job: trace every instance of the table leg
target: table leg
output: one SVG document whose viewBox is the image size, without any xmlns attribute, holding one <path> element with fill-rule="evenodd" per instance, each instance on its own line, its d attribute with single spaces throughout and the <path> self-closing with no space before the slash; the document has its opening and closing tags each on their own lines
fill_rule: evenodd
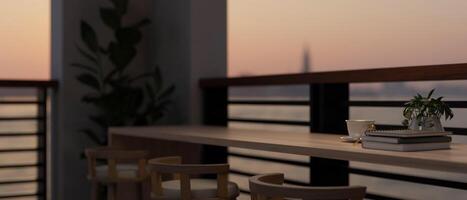
<svg viewBox="0 0 467 200">
<path fill-rule="evenodd" d="M 349 163 L 348 161 L 329 159 L 316 157 L 312 157 L 310 160 L 310 185 L 315 186 L 345 186 L 349 185 Z"/>
</svg>

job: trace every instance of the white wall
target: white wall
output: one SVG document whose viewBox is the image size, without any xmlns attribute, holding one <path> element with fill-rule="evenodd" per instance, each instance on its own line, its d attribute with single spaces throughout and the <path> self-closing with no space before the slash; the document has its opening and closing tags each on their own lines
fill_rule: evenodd
<svg viewBox="0 0 467 200">
<path fill-rule="evenodd" d="M 176 90 L 172 109 L 164 123 L 195 123 L 200 121 L 200 92 L 197 82 L 200 77 L 226 76 L 226 0 L 154 0 L 130 0 L 131 4 L 130 8 L 131 18 L 138 18 L 143 15 L 147 14 L 153 17 L 154 24 L 144 31 L 145 38 L 139 49 L 141 53 L 131 67 L 137 71 L 142 71 L 156 64 L 160 65 L 164 74 L 165 82 L 170 82 L 176 84 Z M 70 63 L 82 60 L 74 45 L 79 42 L 79 25 L 80 19 L 86 19 L 95 27 L 104 27 L 98 19 L 98 7 L 107 1 L 83 0 L 53 0 L 52 63 L 52 78 L 58 80 L 60 85 L 53 102 L 53 118 L 52 151 L 53 199 L 66 200 L 78 200 L 89 199 L 89 185 L 85 178 L 86 164 L 80 157 L 81 151 L 92 143 L 82 134 L 78 132 L 80 128 L 93 126 L 91 122 L 87 120 L 87 115 L 93 111 L 93 107 L 80 103 L 80 97 L 88 90 L 74 79 L 79 71 L 70 67 Z M 98 28 L 99 35 L 106 35 L 105 40 L 111 38 L 105 28 Z"/>
</svg>

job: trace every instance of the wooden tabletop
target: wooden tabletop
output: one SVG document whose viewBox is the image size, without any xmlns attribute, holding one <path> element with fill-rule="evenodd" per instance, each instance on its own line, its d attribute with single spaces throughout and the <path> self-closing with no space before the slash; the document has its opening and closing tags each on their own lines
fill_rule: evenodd
<svg viewBox="0 0 467 200">
<path fill-rule="evenodd" d="M 252 149 L 286 153 L 319 157 L 355 161 L 401 166 L 452 172 L 467 173 L 467 145 L 463 144 L 452 144 L 451 150 L 440 150 L 416 152 L 399 152 L 375 150 L 364 149 L 359 145 L 341 142 L 338 135 L 314 133 L 304 133 L 288 131 L 266 131 L 206 126 L 160 126 L 156 127 L 137 127 L 115 128 L 110 129 L 110 138 L 114 134 L 134 137 L 145 138 L 202 144 L 245 148 Z"/>
</svg>

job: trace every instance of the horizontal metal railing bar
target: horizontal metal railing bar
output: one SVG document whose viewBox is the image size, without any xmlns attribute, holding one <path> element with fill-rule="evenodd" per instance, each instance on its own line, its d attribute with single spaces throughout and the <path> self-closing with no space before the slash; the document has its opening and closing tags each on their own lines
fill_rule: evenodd
<svg viewBox="0 0 467 200">
<path fill-rule="evenodd" d="M 401 198 L 391 197 L 379 194 L 373 193 L 369 193 L 367 192 L 366 196 L 364 197 L 368 199 L 381 200 L 404 200 L 404 198 Z"/>
<path fill-rule="evenodd" d="M 0 87 L 20 87 L 39 88 L 50 88 L 57 87 L 58 85 L 58 81 L 54 80 L 0 80 Z"/>
<path fill-rule="evenodd" d="M 246 189 L 239 188 L 240 193 L 243 193 L 249 195 L 252 193 L 248 190 L 244 190 Z"/>
<path fill-rule="evenodd" d="M 22 194 L 6 195 L 0 196 L 0 199 L 8 199 L 15 198 L 28 197 L 43 196 L 43 194 L 41 193 L 32 193 L 30 194 Z"/>
<path fill-rule="evenodd" d="M 251 105 L 288 105 L 292 106 L 296 105 L 301 106 L 307 106 L 311 103 L 309 101 L 305 101 L 283 100 L 229 100 L 228 104 Z M 360 107 L 403 107 L 407 101 L 364 101 L 356 100 L 354 101 L 349 101 L 349 106 Z M 467 101 L 444 101 L 452 108 L 467 108 Z"/>
<path fill-rule="evenodd" d="M 297 166 L 309 167 L 311 165 L 307 162 L 304 162 L 296 161 L 281 159 L 264 157 L 258 156 L 241 154 L 237 153 L 228 153 L 229 156 L 231 156 L 243 158 L 259 160 L 263 161 L 274 162 L 279 163 L 292 165 Z"/>
<path fill-rule="evenodd" d="M 14 149 L 16 148 L 12 148 L 10 149 L 0 149 L 0 154 L 3 153 L 7 153 L 24 152 L 33 152 L 42 151 L 45 149 L 41 148 L 26 148 L 22 149 L 20 148 Z"/>
<path fill-rule="evenodd" d="M 6 134 L 0 133 L 0 138 L 3 137 L 19 137 L 34 136 L 42 136 L 45 134 L 43 133 L 4 133 Z"/>
<path fill-rule="evenodd" d="M 273 124 L 292 125 L 305 126 L 309 126 L 310 124 L 310 122 L 305 121 L 301 121 L 283 120 L 271 120 L 255 119 L 233 118 L 229 118 L 228 121 L 235 122 L 254 123 Z"/>
<path fill-rule="evenodd" d="M 309 106 L 310 102 L 308 101 L 288 100 L 229 100 L 228 103 L 229 104 L 251 105 L 281 105 L 300 106 Z"/>
<path fill-rule="evenodd" d="M 38 120 L 43 120 L 46 118 L 42 117 L 0 117 L 0 121 L 21 121 L 26 120 L 24 121 L 31 120 L 35 120 L 40 121 Z"/>
<path fill-rule="evenodd" d="M 282 120 L 274 120 L 256 119 L 236 118 L 229 118 L 228 121 L 232 122 L 253 123 L 270 124 L 289 125 L 306 126 L 310 126 L 310 122 L 302 121 Z M 467 135 L 467 128 L 459 128 L 445 127 L 446 132 L 447 131 L 451 131 L 454 135 Z M 377 124 L 377 128 L 380 129 L 403 129 L 407 127 L 400 125 L 393 125 Z"/>
<path fill-rule="evenodd" d="M 459 128 L 445 127 L 444 129 L 447 131 L 451 131 L 454 135 L 467 135 L 467 128 Z"/>
<path fill-rule="evenodd" d="M 0 185 L 15 184 L 30 183 L 40 183 L 44 181 L 45 180 L 39 179 L 34 179 L 32 180 L 24 180 L 8 181 L 0 181 Z"/>
<path fill-rule="evenodd" d="M 349 106 L 362 107 L 403 107 L 404 105 L 407 101 L 349 101 Z M 467 101 L 444 101 L 452 108 L 467 108 Z"/>
<path fill-rule="evenodd" d="M 251 195 L 251 192 L 247 190 L 240 188 L 239 189 L 240 194 L 249 195 Z"/>
<path fill-rule="evenodd" d="M 383 82 L 419 81 L 463 80 L 467 80 L 467 64 L 463 63 L 452 64 L 417 66 L 365 69 L 322 72 L 302 73 L 289 74 L 269 75 L 242 77 L 233 77 L 227 78 L 223 77 L 219 78 L 207 78 L 199 80 L 199 85 L 204 88 L 219 88 L 233 86 L 250 86 L 273 85 L 301 85 L 310 84 L 341 83 L 360 83 Z"/>
<path fill-rule="evenodd" d="M 362 107 L 403 107 L 406 102 L 407 101 L 349 101 L 349 106 Z"/>
<path fill-rule="evenodd" d="M 397 174 L 385 172 L 376 171 L 356 168 L 349 168 L 350 173 L 355 174 L 375 177 L 389 179 L 409 182 L 416 183 L 424 184 L 428 185 L 445 187 L 459 189 L 463 190 L 467 190 L 467 183 L 437 179 L 431 178 L 422 177 L 407 175 Z"/>
<path fill-rule="evenodd" d="M 250 177 L 258 175 L 258 174 L 251 173 L 238 170 L 232 169 L 230 169 L 230 173 L 238 175 Z M 309 186 L 309 183 L 293 180 L 287 179 L 284 182 L 288 184 L 290 184 L 302 186 Z"/>
<path fill-rule="evenodd" d="M 28 105 L 30 104 L 34 105 L 39 104 L 43 104 L 46 102 L 40 101 L 0 101 L 0 104 L 19 104 L 24 105 L 24 104 Z"/>
<path fill-rule="evenodd" d="M 393 173 L 381 172 L 356 168 L 349 168 L 350 173 L 356 174 L 376 177 L 396 180 L 417 183 L 430 185 L 437 186 L 446 187 L 458 189 L 467 190 L 467 183 L 430 178 L 414 176 L 398 174 Z M 247 155 L 236 153 L 229 153 L 229 156 L 231 156 L 251 159 L 287 164 L 297 166 L 308 167 L 311 165 L 305 162 L 293 161 L 281 159 L 261 157 L 262 156 Z"/>
<path fill-rule="evenodd" d="M 232 100 L 228 101 L 229 104 L 250 105 L 289 105 L 291 106 L 296 105 L 303 106 L 307 106 L 311 103 L 308 101 L 304 101 L 284 100 Z M 349 106 L 360 107 L 403 107 L 407 101 L 364 101 L 356 100 L 354 101 L 349 101 Z M 444 101 L 452 108 L 467 108 L 467 101 Z"/>
<path fill-rule="evenodd" d="M 37 167 L 41 167 L 44 165 L 41 163 L 36 163 L 32 164 L 25 164 L 9 165 L 0 165 L 0 169 L 4 169 L 17 168 L 24 168 Z"/>
</svg>

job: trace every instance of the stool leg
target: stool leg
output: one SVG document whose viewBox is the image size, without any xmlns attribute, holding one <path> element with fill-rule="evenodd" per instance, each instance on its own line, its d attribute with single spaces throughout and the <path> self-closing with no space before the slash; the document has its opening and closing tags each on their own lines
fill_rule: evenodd
<svg viewBox="0 0 467 200">
<path fill-rule="evenodd" d="M 99 185 L 97 181 L 92 181 L 91 199 L 92 200 L 99 200 Z"/>
<path fill-rule="evenodd" d="M 139 193 L 138 191 L 139 198 L 141 200 L 145 200 L 144 189 L 144 182 L 139 182 L 141 183 L 137 183 L 138 187 L 138 188 Z"/>
<path fill-rule="evenodd" d="M 146 180 L 142 182 L 142 188 L 141 193 L 142 191 L 143 200 L 149 200 L 153 199 L 151 197 L 152 190 L 151 179 L 146 179 Z"/>
<path fill-rule="evenodd" d="M 107 189 L 107 200 L 116 200 L 116 189 L 115 184 L 108 184 Z"/>
</svg>

